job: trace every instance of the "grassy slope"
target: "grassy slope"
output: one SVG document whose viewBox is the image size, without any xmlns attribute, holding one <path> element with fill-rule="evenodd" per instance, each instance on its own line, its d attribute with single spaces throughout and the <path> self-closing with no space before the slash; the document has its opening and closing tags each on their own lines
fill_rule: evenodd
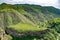
<svg viewBox="0 0 60 40">
<path fill-rule="evenodd" d="M 42 24 L 42 22 L 46 21 L 46 20 L 49 20 L 54 18 L 60 17 L 58 14 L 55 14 L 53 12 L 51 12 L 45 8 L 37 5 L 25 5 L 25 4 L 24 5 L 7 5 L 7 4 L 3 4 L 0 6 L 1 8 L 0 8 L 0 12 L 3 12 L 4 13 L 5 12 L 5 15 L 4 16 L 5 16 L 5 19 L 4 20 L 5 20 L 5 24 L 9 25 L 11 28 L 16 29 L 16 30 L 20 30 L 20 29 L 24 31 L 23 29 L 26 28 L 25 30 L 28 30 L 29 29 L 29 30 L 40 30 L 41 28 L 37 28 L 37 27 L 42 27 L 40 24 Z M 42 28 L 42 30 L 46 28 Z M 24 25 L 27 25 L 24 27 Z M 21 24 L 20 22 L 22 22 Z M 10 25 L 12 25 L 11 27 Z M 31 29 L 31 27 L 33 28 Z M 4 8 L 4 7 L 6 7 Z M 16 28 L 16 27 L 18 27 Z M 22 27 L 20 28 L 20 27 Z M 44 8 L 44 9 L 43 8 Z M 48 8 L 49 9 L 49 8 Z M 15 9 L 15 10 L 14 10 Z M 18 24 L 19 23 L 19 24 Z M 22 28 L 23 27 L 23 28 Z M 37 29 L 36 29 L 37 28 Z"/>
<path fill-rule="evenodd" d="M 41 31 L 46 29 L 48 28 L 42 28 L 44 27 L 41 28 L 35 27 L 32 25 L 24 23 L 20 23 L 15 25 L 10 25 L 9 28 L 12 28 L 20 32 L 31 31 Z"/>
</svg>

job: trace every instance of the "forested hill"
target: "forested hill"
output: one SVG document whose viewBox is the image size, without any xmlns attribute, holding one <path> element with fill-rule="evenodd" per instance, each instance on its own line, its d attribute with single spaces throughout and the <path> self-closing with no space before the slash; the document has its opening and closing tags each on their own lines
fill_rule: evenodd
<svg viewBox="0 0 60 40">
<path fill-rule="evenodd" d="M 59 28 L 60 29 L 60 9 L 55 8 L 51 6 L 40 6 L 40 5 L 32 5 L 32 4 L 15 4 L 15 5 L 12 5 L 12 4 L 6 4 L 6 3 L 2 3 L 2 4 L 0 4 L 0 26 L 3 30 L 6 31 L 6 33 L 11 35 L 14 36 L 14 35 L 18 35 L 19 34 L 20 35 L 20 32 L 21 34 L 24 34 L 23 36 L 26 36 L 27 38 L 26 40 L 29 40 L 30 37 L 31 37 L 30 35 L 32 35 L 33 38 L 34 38 L 33 36 L 38 37 L 38 39 L 37 40 L 40 39 L 40 40 L 56 40 L 56 35 L 57 35 L 57 37 L 59 37 L 58 35 L 60 34 Z M 16 39 L 14 39 L 15 37 L 13 38 L 13 40 L 17 40 L 17 38 Z M 40 36 L 40 33 L 42 36 Z M 15 34 L 13 34 L 14 32 Z M 21 40 L 23 40 L 22 38 Z M 2 32 L 5 33 L 5 32 Z M 28 35 L 25 34 L 28 34 Z M 46 31 L 46 30 L 48 30 Z M 39 35 L 37 36 L 37 35 Z M 41 37 L 39 38 L 39 37 Z M 42 33 L 43 33 L 43 34 Z M 45 34 L 44 33 L 45 33 Z M 29 36 L 28 36 L 29 35 Z M 49 36 L 50 35 L 50 36 Z M 27 36 L 28 36 L 28 37 Z M 24 38 L 24 37 L 23 37 Z M 29 38 L 28 38 L 29 37 Z M 45 38 L 46 37 L 46 38 Z M 48 38 L 47 37 L 48 37 Z M 20 38 L 19 38 L 20 39 Z M 31 40 L 32 40 L 32 39 Z"/>
<path fill-rule="evenodd" d="M 19 23 L 20 21 L 21 20 L 22 23 L 23 21 L 26 22 L 27 21 L 27 23 L 29 23 L 33 25 L 35 24 L 35 25 L 40 25 L 40 22 L 43 22 L 47 20 L 49 20 L 54 18 L 59 18 L 60 17 L 60 10 L 50 6 L 49 7 L 43 7 L 38 5 L 29 5 L 29 4 L 15 4 L 16 5 L 6 4 L 6 3 L 0 4 L 0 12 L 1 14 L 3 13 L 3 14 L 5 14 L 5 17 L 7 17 L 7 22 L 10 21 L 10 23 L 14 24 Z M 7 17 L 9 15 L 9 17 Z M 9 18 L 9 17 L 11 17 Z M 18 12 L 18 13 L 17 13 Z M 16 15 L 16 16 L 15 16 Z M 14 17 L 13 16 L 14 16 Z M 22 16 L 23 16 L 23 17 Z M 10 19 L 10 20 L 9 19 Z M 25 19 L 25 20 L 24 20 Z M 27 21 L 28 20 L 28 21 Z"/>
</svg>

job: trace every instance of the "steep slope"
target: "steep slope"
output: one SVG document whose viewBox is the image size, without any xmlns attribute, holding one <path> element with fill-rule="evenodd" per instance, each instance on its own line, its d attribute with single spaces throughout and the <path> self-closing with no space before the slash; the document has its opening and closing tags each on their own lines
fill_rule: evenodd
<svg viewBox="0 0 60 40">
<path fill-rule="evenodd" d="M 30 20 L 34 23 L 38 25 L 40 25 L 42 21 L 43 23 L 44 21 L 49 20 L 55 18 L 60 18 L 60 13 L 59 15 L 60 12 L 58 13 L 57 9 L 58 10 L 60 11 L 60 10 L 53 7 L 44 7 L 35 5 L 31 5 L 25 4 L 26 5 L 21 5 L 17 4 L 19 5 L 14 5 L 18 7 L 16 9 L 21 13 Z M 52 10 L 52 11 L 51 12 L 51 10 Z M 53 12 L 53 10 L 54 10 L 54 11 Z M 22 13 L 22 12 L 23 12 L 24 13 Z"/>
<path fill-rule="evenodd" d="M 20 23 L 21 22 L 30 24 L 37 27 L 42 27 L 40 26 L 42 22 L 55 18 L 60 18 L 60 10 L 53 7 L 44 7 L 37 5 L 32 5 L 24 4 L 20 4 L 12 5 L 3 3 L 3 4 L 0 5 L 0 13 L 2 18 L 2 14 L 3 16 L 2 20 L 4 20 L 4 26 L 15 24 Z M 2 21 L 1 20 L 1 22 L 2 22 Z"/>
<path fill-rule="evenodd" d="M 60 14 L 60 10 L 53 7 L 43 7 L 38 5 L 34 5 L 22 4 L 10 5 L 9 3 L 9 5 L 4 3 L 0 5 L 0 10 L 3 14 L 5 10 L 5 14 L 6 12 L 5 16 L 6 14 L 10 16 L 9 17 L 11 20 L 10 19 L 11 23 L 14 19 L 16 23 L 16 21 L 18 21 L 17 24 L 20 20 L 21 21 L 24 23 L 26 23 L 26 22 L 31 24 L 35 26 L 38 25 L 39 26 L 41 22 L 43 22 L 47 20 L 50 20 L 51 19 L 60 17 L 60 16 L 59 12 Z M 14 14 L 14 18 L 13 16 Z M 4 7 L 5 7 L 5 8 L 4 9 Z M 54 10 L 54 11 L 53 12 L 53 10 Z M 58 10 L 58 11 L 57 12 L 57 10 Z M 15 18 L 16 18 L 16 19 L 15 20 Z M 8 18 L 8 20 L 9 20 L 9 19 Z M 14 22 L 13 21 L 13 23 L 14 23 Z"/>
<path fill-rule="evenodd" d="M 33 31 L 32 33 L 34 33 L 34 32 L 37 34 L 34 35 L 38 34 L 41 30 L 41 34 L 42 32 L 43 31 L 49 29 L 49 30 L 51 29 L 47 28 L 45 22 L 52 19 L 59 18 L 60 18 L 60 9 L 57 9 L 53 7 L 44 7 L 37 5 L 32 5 L 24 4 L 20 4 L 12 5 L 3 3 L 3 4 L 0 5 L 0 27 L 5 31 L 6 30 L 7 32 L 7 28 L 9 28 L 14 29 L 9 33 L 13 32 L 13 30 L 15 30 L 19 32 L 24 32 L 29 31 L 29 32 Z M 55 39 L 52 40 L 56 39 L 54 38 L 56 37 L 51 35 L 54 35 L 52 32 L 50 34 L 50 30 L 47 34 L 45 31 L 46 35 L 49 34 L 50 35 Z M 36 32 L 35 31 L 37 31 L 37 33 L 36 33 Z M 44 38 L 44 35 L 43 36 Z M 41 38 L 41 40 L 42 40 L 42 39 Z M 27 33 L 28 33 L 28 32 L 27 32 Z"/>
<path fill-rule="evenodd" d="M 19 23 L 27 24 L 27 25 L 32 25 L 34 27 L 35 26 L 35 27 L 43 27 L 44 26 L 44 23 L 43 22 L 54 18 L 60 18 L 60 14 L 59 13 L 60 13 L 60 10 L 53 7 L 43 7 L 38 5 L 28 5 L 28 4 L 16 4 L 16 5 L 5 4 L 4 2 L 3 4 L 0 5 L 0 14 L 1 14 L 1 19 L 2 21 L 0 22 L 1 25 L 0 26 L 4 26 L 7 27 L 11 25 L 15 25 Z M 51 10 L 53 10 L 51 11 Z M 1 22 L 3 22 L 1 23 Z M 4 23 L 2 24 L 2 23 Z M 57 10 L 58 10 L 58 11 Z"/>
</svg>

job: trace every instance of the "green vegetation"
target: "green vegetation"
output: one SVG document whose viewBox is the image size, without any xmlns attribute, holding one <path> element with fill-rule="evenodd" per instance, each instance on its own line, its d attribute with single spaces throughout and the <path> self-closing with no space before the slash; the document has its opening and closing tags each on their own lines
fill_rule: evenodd
<svg viewBox="0 0 60 40">
<path fill-rule="evenodd" d="M 20 32 L 31 31 L 39 31 L 47 29 L 48 28 L 41 27 L 43 28 L 39 28 L 29 24 L 24 23 L 20 23 L 15 25 L 9 26 L 9 28 L 12 28 Z"/>
<path fill-rule="evenodd" d="M 39 37 L 37 38 L 36 37 L 30 37 L 30 36 L 27 36 L 27 37 L 22 37 L 21 39 L 19 36 L 18 38 L 17 37 L 13 37 L 14 39 L 13 40 L 17 40 L 18 39 L 18 40 L 24 40 L 25 39 L 25 40 L 57 40 L 57 39 L 60 40 L 60 30 L 59 29 L 60 29 L 60 26 L 59 26 L 60 25 L 60 18 L 56 18 L 48 21 L 49 21 L 45 22 L 46 24 L 45 27 L 48 28 L 50 31 L 48 32 L 43 34 L 39 34 L 44 36 L 41 36 L 40 38 Z M 16 26 L 16 27 L 19 28 Z M 44 22 L 43 22 L 44 23 Z M 15 26 L 14 26 L 15 27 Z M 16 39 L 17 38 L 17 39 Z M 30 39 L 31 38 L 31 39 Z"/>
<path fill-rule="evenodd" d="M 11 4 L 5 4 L 4 2 L 3 4 L 0 4 L 0 27 L 2 28 L 0 29 L 1 32 L 1 29 L 4 31 L 2 33 L 0 32 L 1 33 L 0 35 L 2 34 L 2 38 L 6 38 L 4 40 L 7 39 L 7 40 L 60 40 L 60 10 L 53 7 L 43 7 L 38 5 L 28 5 L 28 4 L 15 4 L 15 5 L 11 5 Z M 24 36 L 18 36 L 21 35 L 21 34 L 18 33 L 21 33 L 24 34 Z M 3 35 L 6 35 L 3 37 Z M 4 34 L 2 34 L 2 33 L 4 33 Z M 13 33 L 12 35 L 11 33 Z M 9 35 L 11 35 L 10 37 Z M 8 29 L 9 29 L 9 30 Z M 8 32 L 7 32 L 8 31 Z M 15 34 L 16 34 L 16 35 Z M 32 36 L 31 36 L 32 35 Z M 12 37 L 12 38 L 11 37 Z M 1 39 L 1 38 L 0 39 Z"/>
</svg>

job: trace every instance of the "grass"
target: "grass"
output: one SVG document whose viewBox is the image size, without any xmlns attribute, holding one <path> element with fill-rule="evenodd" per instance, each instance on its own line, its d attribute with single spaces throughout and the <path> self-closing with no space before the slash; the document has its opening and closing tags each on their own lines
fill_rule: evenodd
<svg viewBox="0 0 60 40">
<path fill-rule="evenodd" d="M 22 22 L 15 25 L 10 25 L 9 28 L 12 28 L 20 32 L 31 31 L 39 31 L 47 29 L 48 28 L 40 28 L 30 25 L 32 24 L 22 23 Z"/>
</svg>

